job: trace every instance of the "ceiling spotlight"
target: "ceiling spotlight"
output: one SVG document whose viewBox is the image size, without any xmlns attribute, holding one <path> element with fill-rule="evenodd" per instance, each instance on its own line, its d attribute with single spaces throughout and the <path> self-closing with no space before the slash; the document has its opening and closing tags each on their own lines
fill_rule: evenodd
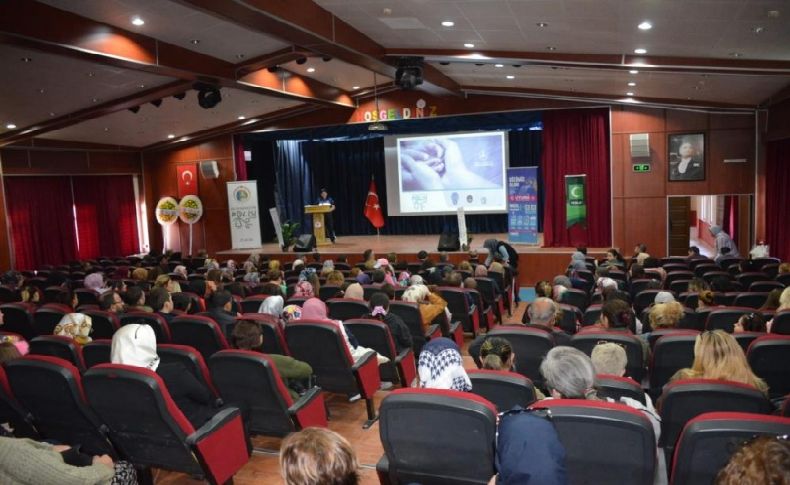
<svg viewBox="0 0 790 485">
<path fill-rule="evenodd" d="M 637 70 L 630 70 L 629 73 L 634 75 L 639 73 L 639 71 Z"/>
<path fill-rule="evenodd" d="M 519 64 L 515 64 L 511 66 L 515 68 L 519 68 L 522 66 Z"/>
<path fill-rule="evenodd" d="M 104 127 L 103 131 L 108 132 L 109 130 L 109 128 L 108 127 Z"/>
<path fill-rule="evenodd" d="M 183 100 L 186 96 L 186 92 L 181 92 L 183 93 L 180 93 L 173 95 L 174 98 L 178 100 Z"/>
<path fill-rule="evenodd" d="M 28 57 L 23 57 L 19 59 L 22 60 L 20 61 L 27 63 L 32 62 L 32 58 Z"/>
<path fill-rule="evenodd" d="M 95 103 L 96 103 L 100 100 L 99 99 L 94 97 L 93 99 L 92 97 L 92 102 Z"/>
<path fill-rule="evenodd" d="M 495 64 L 496 69 L 497 68 L 501 68 L 505 66 L 502 64 Z"/>
<path fill-rule="evenodd" d="M 140 108 L 140 106 L 136 106 L 128 108 L 129 111 L 135 114 L 139 112 Z"/>
<path fill-rule="evenodd" d="M 54 112 L 50 112 L 49 115 L 51 117 L 53 117 L 57 114 Z"/>
<path fill-rule="evenodd" d="M 241 60 L 242 59 L 243 59 L 247 56 L 244 54 L 236 54 L 236 58 Z"/>
<path fill-rule="evenodd" d="M 759 26 L 752 28 L 752 32 L 755 34 L 761 34 L 763 31 L 764 33 L 764 27 L 760 26 Z"/>
<path fill-rule="evenodd" d="M 145 88 L 145 84 L 140 84 L 139 83 L 138 88 Z"/>
<path fill-rule="evenodd" d="M 516 77 L 513 75 L 507 75 L 506 78 L 510 80 L 514 79 Z"/>
<path fill-rule="evenodd" d="M 134 16 L 131 21 L 133 25 L 137 26 L 141 26 L 145 23 L 143 19 L 138 16 Z"/>
<path fill-rule="evenodd" d="M 93 77 L 95 76 L 94 72 L 88 72 L 87 75 L 89 77 Z"/>
<path fill-rule="evenodd" d="M 634 50 L 635 55 L 636 54 L 646 54 L 647 52 L 647 50 L 643 48 L 638 48 Z"/>
<path fill-rule="evenodd" d="M 640 30 L 644 30 L 644 31 L 652 29 L 652 23 L 651 23 L 648 21 L 644 21 L 637 25 Z"/>
<path fill-rule="evenodd" d="M 540 22 L 536 23 L 536 25 L 541 28 L 544 28 L 548 26 L 548 23 L 544 22 Z"/>
<path fill-rule="evenodd" d="M 312 73 L 316 71 L 316 69 L 312 67 L 311 67 L 306 70 L 308 73 Z"/>
<path fill-rule="evenodd" d="M 442 26 L 447 27 L 452 27 L 456 24 L 452 21 L 442 21 L 441 24 Z"/>
<path fill-rule="evenodd" d="M 321 58 L 323 62 L 328 62 L 332 60 L 333 58 L 331 56 L 325 55 Z"/>
<path fill-rule="evenodd" d="M 771 18 L 778 18 L 780 15 L 780 11 L 778 10 L 771 10 L 767 12 L 768 17 Z"/>
<path fill-rule="evenodd" d="M 465 43 L 464 46 L 466 48 L 474 48 L 475 46 L 475 44 L 471 43 Z"/>
<path fill-rule="evenodd" d="M 160 107 L 162 103 L 162 99 L 158 99 L 151 101 L 151 104 L 156 107 L 158 108 Z"/>
<path fill-rule="evenodd" d="M 636 85 L 636 83 L 634 82 L 628 82 L 627 85 L 631 87 L 637 86 Z"/>
<path fill-rule="evenodd" d="M 267 69 L 268 72 L 273 73 L 277 72 L 279 70 L 279 66 L 275 65 L 273 66 L 269 66 Z"/>
<path fill-rule="evenodd" d="M 16 129 L 18 127 L 15 124 L 11 123 L 10 123 L 6 125 L 6 128 L 10 130 Z"/>
<path fill-rule="evenodd" d="M 168 139 L 172 139 L 176 137 L 175 136 L 174 134 L 168 134 L 167 137 Z"/>
<path fill-rule="evenodd" d="M 301 57 L 295 60 L 298 65 L 302 65 L 306 63 L 307 62 L 307 58 L 305 57 Z"/>
<path fill-rule="evenodd" d="M 240 120 L 242 120 L 246 119 L 246 117 L 242 115 L 238 116 L 239 121 Z"/>
<path fill-rule="evenodd" d="M 626 95 L 629 96 L 633 96 L 634 94 L 634 92 L 627 92 Z"/>
<path fill-rule="evenodd" d="M 554 46 L 547 46 L 546 49 L 550 51 L 556 51 L 557 48 Z"/>
<path fill-rule="evenodd" d="M 41 88 L 38 90 L 39 94 L 43 94 L 45 93 L 45 89 L 43 88 Z"/>
<path fill-rule="evenodd" d="M 220 90 L 214 86 L 198 83 L 195 88 L 198 89 L 198 102 L 200 107 L 206 109 L 210 109 L 216 106 L 222 99 Z"/>
<path fill-rule="evenodd" d="M 190 40 L 190 43 L 194 45 L 196 45 L 200 43 L 200 40 L 198 39 L 194 39 Z"/>
<path fill-rule="evenodd" d="M 443 66 L 451 65 L 450 64 L 450 62 L 446 61 L 441 61 L 439 64 Z"/>
<path fill-rule="evenodd" d="M 360 86 L 352 86 L 353 91 L 354 90 L 356 90 L 360 89 Z"/>
<path fill-rule="evenodd" d="M 743 54 L 739 52 L 731 52 L 729 55 L 732 57 L 738 58 L 743 56 Z"/>
</svg>

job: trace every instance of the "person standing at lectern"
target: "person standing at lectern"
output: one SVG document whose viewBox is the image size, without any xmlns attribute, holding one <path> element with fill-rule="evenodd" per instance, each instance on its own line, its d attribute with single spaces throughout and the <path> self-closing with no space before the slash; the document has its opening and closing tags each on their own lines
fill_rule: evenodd
<svg viewBox="0 0 790 485">
<path fill-rule="evenodd" d="M 325 188 L 321 188 L 319 197 L 316 205 L 327 205 L 331 206 L 330 212 L 326 213 L 324 217 L 325 231 L 326 237 L 328 237 L 334 245 L 336 239 L 333 220 L 333 213 L 335 209 L 335 204 L 333 199 L 329 196 L 327 191 Z"/>
</svg>

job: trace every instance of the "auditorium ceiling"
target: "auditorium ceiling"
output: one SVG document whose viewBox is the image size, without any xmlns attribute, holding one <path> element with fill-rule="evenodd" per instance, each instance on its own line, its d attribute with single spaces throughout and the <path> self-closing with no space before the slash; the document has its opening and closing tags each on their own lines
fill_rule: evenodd
<svg viewBox="0 0 790 485">
<path fill-rule="evenodd" d="M 534 97 L 596 103 L 624 103 L 720 110 L 753 110 L 790 97 L 790 4 L 783 0 L 341 0 L 290 1 L 246 0 L 5 0 L 0 5 L 0 145 L 69 142 L 156 150 L 220 133 L 260 130 L 305 113 L 351 112 L 360 100 L 369 101 L 374 92 L 393 91 L 397 64 L 404 57 L 424 58 L 422 92 L 443 96 Z M 198 89 L 213 97 L 218 92 L 223 101 L 207 109 L 198 106 Z"/>
</svg>

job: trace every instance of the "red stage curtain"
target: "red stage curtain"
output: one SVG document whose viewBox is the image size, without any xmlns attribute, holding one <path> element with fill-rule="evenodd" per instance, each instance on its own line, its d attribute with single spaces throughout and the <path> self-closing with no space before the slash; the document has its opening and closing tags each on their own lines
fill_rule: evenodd
<svg viewBox="0 0 790 485">
<path fill-rule="evenodd" d="M 80 259 L 94 259 L 100 256 L 114 257 L 125 256 L 139 252 L 136 207 L 132 176 L 87 176 L 83 177 L 73 177 L 74 201 L 76 209 Z"/>
<path fill-rule="evenodd" d="M 738 221 L 739 213 L 739 209 L 738 205 L 739 201 L 739 196 L 727 195 L 724 200 L 724 214 L 723 218 L 722 229 L 737 243 L 738 240 L 737 235 L 739 220 Z"/>
<path fill-rule="evenodd" d="M 239 135 L 234 135 L 233 139 L 234 145 L 234 161 L 236 173 L 236 181 L 244 181 L 248 180 L 247 167 L 247 163 L 244 157 L 244 149 L 243 136 Z"/>
<path fill-rule="evenodd" d="M 766 241 L 770 248 L 771 256 L 777 257 L 784 261 L 790 261 L 790 139 L 767 143 L 766 156 Z"/>
<path fill-rule="evenodd" d="M 543 149 L 541 167 L 543 171 L 545 195 L 544 226 L 544 247 L 574 247 L 582 245 L 589 247 L 607 247 L 611 245 L 611 211 L 609 147 L 609 114 L 607 109 L 579 109 L 575 110 L 548 110 L 543 113 Z M 566 230 L 565 175 L 586 174 L 587 206 L 587 227 L 578 225 Z"/>
<path fill-rule="evenodd" d="M 15 269 L 36 269 L 45 264 L 63 264 L 77 258 L 77 250 L 70 181 L 68 177 L 5 177 L 6 200 L 15 259 Z"/>
</svg>

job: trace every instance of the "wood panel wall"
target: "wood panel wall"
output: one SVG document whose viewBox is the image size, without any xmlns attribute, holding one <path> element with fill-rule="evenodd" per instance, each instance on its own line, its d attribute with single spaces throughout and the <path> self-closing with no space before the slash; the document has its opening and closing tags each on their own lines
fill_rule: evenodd
<svg viewBox="0 0 790 485">
<path fill-rule="evenodd" d="M 667 109 L 656 109 L 627 106 L 612 106 L 612 183 L 614 245 L 629 254 L 636 244 L 645 242 L 651 255 L 662 257 L 667 255 L 667 195 L 755 194 L 755 119 L 753 115 L 726 115 Z M 706 180 L 697 182 L 668 182 L 668 134 L 705 132 Z M 648 133 L 652 164 L 651 173 L 638 173 L 632 172 L 629 139 L 631 133 Z M 723 163 L 724 159 L 746 158 L 747 163 Z"/>
</svg>

